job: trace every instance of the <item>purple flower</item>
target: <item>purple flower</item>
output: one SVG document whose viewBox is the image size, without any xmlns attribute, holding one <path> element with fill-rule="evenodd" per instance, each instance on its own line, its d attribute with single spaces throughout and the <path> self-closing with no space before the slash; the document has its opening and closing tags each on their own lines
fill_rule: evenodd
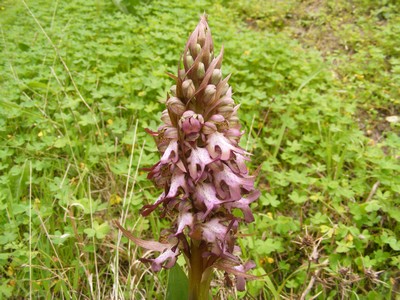
<svg viewBox="0 0 400 300">
<path fill-rule="evenodd" d="M 159 208 L 162 217 L 167 215 L 174 220 L 170 229 L 170 243 L 165 244 L 135 239 L 136 244 L 147 249 L 160 252 L 158 257 L 143 260 L 151 263 L 152 270 L 157 271 L 163 267 L 168 269 L 174 265 L 179 254 L 185 255 L 189 264 L 189 281 L 194 294 L 204 289 L 208 290 L 210 279 L 204 274 L 213 274 L 209 270 L 215 267 L 237 276 L 237 289 L 244 289 L 245 278 L 253 278 L 247 271 L 255 266 L 251 261 L 243 264 L 238 256 L 238 248 L 235 244 L 238 227 L 241 222 L 250 222 L 255 221 L 249 205 L 259 197 L 259 192 L 254 189 L 254 176 L 249 176 L 246 163 L 249 159 L 250 154 L 241 148 L 238 143 L 242 134 L 237 114 L 239 106 L 235 105 L 232 95 L 232 90 L 228 83 L 229 76 L 223 79 L 221 69 L 223 48 L 215 58 L 211 32 L 204 15 L 186 44 L 182 58 L 183 69 L 178 68 L 178 76 L 170 75 L 176 81 L 166 102 L 167 109 L 162 113 L 162 124 L 156 132 L 148 130 L 154 137 L 161 156 L 160 161 L 151 168 L 148 177 L 163 191 L 154 204 L 144 205 L 141 215 L 145 216 Z M 242 211 L 242 219 L 232 212 L 236 210 Z"/>
</svg>

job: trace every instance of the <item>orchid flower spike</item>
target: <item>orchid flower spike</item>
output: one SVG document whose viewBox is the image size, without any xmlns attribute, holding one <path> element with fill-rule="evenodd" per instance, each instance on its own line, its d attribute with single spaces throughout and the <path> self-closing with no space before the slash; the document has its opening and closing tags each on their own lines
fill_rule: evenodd
<svg viewBox="0 0 400 300">
<path fill-rule="evenodd" d="M 169 243 L 147 242 L 135 238 L 137 244 L 145 248 L 160 252 L 159 257 L 144 260 L 151 263 L 152 270 L 159 271 L 162 267 L 170 268 L 175 264 L 178 255 L 183 254 L 188 263 L 190 294 L 201 293 L 204 288 L 208 294 L 213 268 L 218 268 L 235 276 L 238 290 L 245 289 L 245 278 L 253 278 L 247 271 L 255 266 L 252 262 L 242 262 L 239 256 L 240 252 L 235 243 L 239 224 L 253 222 L 254 218 L 249 205 L 258 199 L 259 193 L 254 187 L 254 176 L 249 174 L 246 164 L 250 155 L 238 145 L 242 134 L 237 113 L 239 107 L 232 98 L 232 90 L 228 83 L 229 76 L 223 78 L 221 69 L 223 54 L 223 48 L 215 58 L 211 32 L 204 14 L 186 43 L 179 67 L 177 76 L 172 76 L 176 82 L 171 88 L 166 101 L 166 109 L 162 114 L 163 123 L 156 132 L 151 132 L 155 139 L 161 158 L 151 169 L 148 176 L 163 191 L 154 203 L 143 207 L 141 212 L 144 217 L 156 210 L 173 220 L 169 232 Z M 242 218 L 236 215 L 235 210 L 241 211 Z"/>
</svg>

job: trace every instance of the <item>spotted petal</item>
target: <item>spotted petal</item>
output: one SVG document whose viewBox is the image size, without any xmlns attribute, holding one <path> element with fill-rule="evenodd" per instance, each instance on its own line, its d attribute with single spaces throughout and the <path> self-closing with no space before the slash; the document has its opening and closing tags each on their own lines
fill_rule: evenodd
<svg viewBox="0 0 400 300">
<path fill-rule="evenodd" d="M 232 268 L 238 271 L 243 273 L 242 274 L 238 273 L 236 273 L 236 282 L 237 290 L 242 291 L 246 290 L 245 289 L 245 284 L 246 282 L 245 277 L 247 277 L 245 273 L 249 270 L 255 267 L 256 265 L 253 261 L 249 261 L 244 264 L 244 265 L 235 266 Z"/>
<path fill-rule="evenodd" d="M 229 189 L 231 200 L 239 200 L 241 197 L 241 187 L 249 191 L 253 189 L 254 177 L 248 176 L 238 175 L 233 172 L 227 165 L 223 163 L 222 166 L 222 170 L 215 172 L 214 179 L 218 194 L 222 197 L 226 197 L 225 191 L 223 188 L 223 182 Z"/>
<path fill-rule="evenodd" d="M 179 248 L 175 246 L 171 246 L 173 247 L 169 248 L 162 253 L 156 258 L 154 259 L 149 259 L 145 258 L 139 259 L 143 262 L 150 262 L 151 264 L 151 269 L 156 272 L 161 270 L 162 266 L 163 267 L 167 269 L 171 268 L 175 265 L 177 258 L 177 257 L 180 253 Z"/>
<path fill-rule="evenodd" d="M 188 226 L 191 227 L 192 227 L 194 218 L 192 213 L 190 212 L 182 212 L 184 213 L 180 213 L 177 223 L 178 224 L 178 228 L 175 234 L 175 236 L 183 232 L 184 228 Z"/>
<path fill-rule="evenodd" d="M 229 211 L 234 208 L 237 208 L 243 211 L 244 219 L 247 223 L 249 223 L 254 221 L 254 217 L 252 213 L 249 205 L 253 202 L 259 198 L 260 192 L 258 191 L 253 191 L 253 192 L 249 194 L 237 201 L 231 202 L 224 204 L 224 208 L 225 206 Z"/>
<path fill-rule="evenodd" d="M 234 146 L 230 140 L 224 136 L 224 134 L 217 131 L 209 135 L 207 141 L 207 149 L 213 159 L 218 157 L 222 160 L 226 160 L 230 159 L 232 150 L 233 151 L 242 154 L 248 154 L 244 150 L 238 147 Z"/>
<path fill-rule="evenodd" d="M 185 193 L 185 195 L 188 195 L 188 190 L 189 190 L 185 176 L 185 172 L 184 174 L 180 169 L 176 168 L 174 174 L 172 175 L 170 188 L 166 196 L 166 198 L 170 198 L 175 197 L 178 195 L 180 187 Z"/>
<path fill-rule="evenodd" d="M 205 219 L 212 210 L 213 210 L 223 203 L 222 201 L 218 199 L 216 189 L 214 185 L 209 183 L 201 183 L 203 184 L 199 184 L 196 186 L 195 197 L 196 202 L 200 207 L 203 203 L 206 207 L 206 211 L 202 217 L 202 219 Z"/>
<path fill-rule="evenodd" d="M 198 147 L 197 148 L 193 148 L 190 155 L 188 159 L 189 164 L 188 169 L 189 167 L 189 173 L 192 179 L 196 182 L 202 175 L 204 171 L 206 165 L 212 162 L 213 161 L 207 149 Z"/>
<path fill-rule="evenodd" d="M 218 240 L 223 241 L 227 232 L 228 228 L 224 225 L 220 223 L 220 219 L 216 218 L 214 218 L 207 222 L 202 225 L 203 232 L 202 233 L 204 240 L 210 243 L 214 243 Z"/>
<path fill-rule="evenodd" d="M 249 161 L 250 159 L 247 157 L 237 153 L 235 154 L 235 158 L 230 160 L 227 162 L 232 171 L 237 174 L 247 174 L 248 172 L 247 165 L 246 167 L 245 161 Z"/>
<path fill-rule="evenodd" d="M 177 140 L 171 140 L 160 161 L 162 165 L 168 162 L 172 162 L 176 163 L 179 159 L 178 152 L 178 144 Z"/>
<path fill-rule="evenodd" d="M 146 216 L 148 215 L 156 209 L 159 205 L 167 200 L 167 199 L 165 196 L 165 192 L 163 192 L 157 199 L 154 204 L 151 204 L 145 205 L 142 207 L 140 212 L 142 216 Z"/>
</svg>

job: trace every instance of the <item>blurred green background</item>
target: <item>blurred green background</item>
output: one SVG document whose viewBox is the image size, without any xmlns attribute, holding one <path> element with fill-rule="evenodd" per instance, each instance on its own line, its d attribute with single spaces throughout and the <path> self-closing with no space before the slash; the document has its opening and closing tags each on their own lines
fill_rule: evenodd
<svg viewBox="0 0 400 300">
<path fill-rule="evenodd" d="M 158 160 L 155 144 L 144 128 L 157 129 L 168 89 L 173 83 L 165 72 L 175 72 L 187 38 L 203 12 L 207 12 L 216 50 L 225 47 L 223 75 L 233 74 L 230 80 L 236 102 L 241 104 L 240 115 L 245 132 L 241 145 L 253 154 L 251 169 L 262 168 L 256 182 L 263 195 L 253 206 L 256 221 L 240 230 L 239 242 L 245 259 L 252 259 L 258 264 L 253 274 L 264 275 L 261 280 L 248 283 L 246 292 L 238 293 L 224 286 L 224 274 L 216 272 L 212 293 L 216 299 L 349 299 L 399 299 L 400 235 L 400 5 L 398 1 L 358 0 L 320 1 L 316 0 L 260 1 L 135 1 L 131 0 L 23 1 L 0 0 L 0 298 L 113 299 L 162 299 L 166 293 L 168 274 L 166 269 L 155 275 L 136 258 L 150 255 L 120 236 L 111 221 L 119 219 L 137 236 L 156 239 L 168 224 L 153 214 L 145 219 L 138 216 L 141 206 L 155 200 L 159 193 L 146 178 L 144 169 Z"/>
</svg>

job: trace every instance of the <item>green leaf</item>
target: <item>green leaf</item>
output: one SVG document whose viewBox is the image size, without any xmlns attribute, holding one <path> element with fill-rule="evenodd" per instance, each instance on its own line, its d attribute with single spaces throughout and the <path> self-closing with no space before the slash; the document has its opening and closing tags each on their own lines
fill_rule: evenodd
<svg viewBox="0 0 400 300">
<path fill-rule="evenodd" d="M 269 205 L 273 207 L 277 207 L 280 203 L 279 199 L 278 201 L 277 199 L 277 195 L 265 194 L 267 195 L 262 195 L 261 194 L 260 201 L 263 206 L 269 206 Z"/>
<path fill-rule="evenodd" d="M 5 231 L 0 237 L 0 245 L 4 245 L 15 240 L 17 238 L 17 234 L 15 232 L 9 231 Z"/>
<path fill-rule="evenodd" d="M 83 126 L 92 125 L 96 124 L 97 121 L 94 115 L 90 113 L 86 113 L 88 114 L 82 115 L 80 117 L 80 121 L 78 123 Z"/>
<path fill-rule="evenodd" d="M 395 207 L 392 207 L 387 211 L 390 217 L 394 219 L 398 222 L 400 222 L 400 209 Z"/>
<path fill-rule="evenodd" d="M 373 201 L 369 201 L 366 206 L 365 209 L 368 212 L 377 211 L 382 207 L 378 201 L 376 200 L 371 200 Z"/>
<path fill-rule="evenodd" d="M 175 266 L 169 270 L 168 282 L 167 287 L 167 291 L 166 295 L 165 300 L 187 300 L 188 298 L 188 279 L 186 275 L 178 264 L 175 264 Z"/>
<path fill-rule="evenodd" d="M 299 204 L 303 203 L 307 201 L 307 196 L 305 195 L 299 195 L 295 190 L 293 193 L 289 195 L 289 198 L 295 203 Z"/>
<path fill-rule="evenodd" d="M 102 239 L 109 233 L 110 229 L 109 223 L 105 222 L 101 224 L 100 224 L 96 221 L 94 221 L 92 225 L 92 228 L 88 228 L 84 229 L 84 233 L 86 233 L 89 238 L 94 237 L 95 237 L 98 239 Z"/>
<path fill-rule="evenodd" d="M 91 238 L 95 236 L 96 235 L 96 231 L 94 229 L 90 228 L 86 228 L 85 230 L 84 228 L 84 233 L 86 233 L 89 238 Z"/>
<path fill-rule="evenodd" d="M 261 240 L 257 240 L 255 243 L 255 249 L 259 255 L 268 255 L 273 252 L 276 251 L 280 252 L 281 251 L 285 249 L 282 247 L 282 243 L 280 240 L 276 239 L 269 238 L 264 241 Z"/>
<path fill-rule="evenodd" d="M 62 148 L 66 146 L 68 143 L 68 138 L 66 137 L 61 137 L 57 139 L 54 144 L 54 147 L 58 148 Z"/>
<path fill-rule="evenodd" d="M 97 225 L 95 229 L 96 231 L 96 238 L 101 239 L 102 239 L 109 233 L 110 229 L 109 223 L 105 222 L 100 225 L 99 225 L 95 222 L 93 222 Z"/>
<path fill-rule="evenodd" d="M 348 252 L 351 248 L 354 248 L 353 244 L 350 242 L 342 242 L 338 241 L 335 243 L 339 246 L 336 248 L 336 252 L 339 253 L 344 253 Z"/>
<path fill-rule="evenodd" d="M 280 234 L 286 234 L 292 231 L 294 232 L 299 230 L 299 222 L 290 217 L 282 216 L 278 216 L 276 222 L 276 232 Z"/>
</svg>

